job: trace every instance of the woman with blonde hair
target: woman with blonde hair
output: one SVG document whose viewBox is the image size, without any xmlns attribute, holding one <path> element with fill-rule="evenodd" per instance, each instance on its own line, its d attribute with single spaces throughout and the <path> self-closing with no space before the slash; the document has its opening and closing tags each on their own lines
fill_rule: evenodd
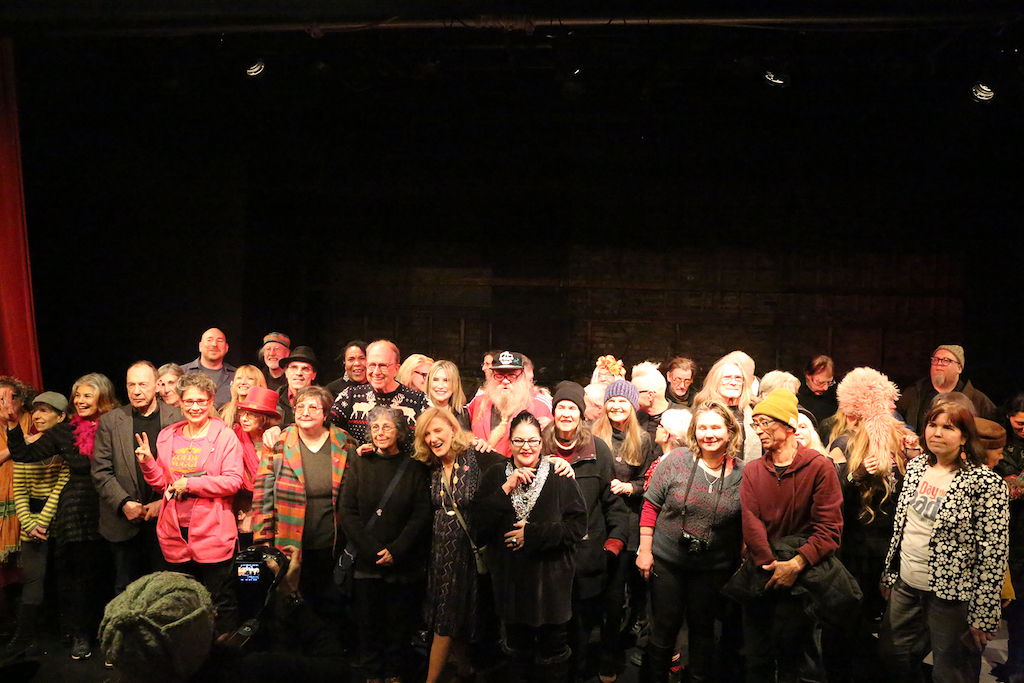
<svg viewBox="0 0 1024 683">
<path fill-rule="evenodd" d="M 892 413 L 900 391 L 883 373 L 868 367 L 860 367 L 849 372 L 838 385 L 836 393 L 839 406 L 837 423 L 832 432 L 828 453 L 837 464 L 844 495 L 844 524 L 840 554 L 842 561 L 861 584 L 865 596 L 863 606 L 865 618 L 878 619 L 884 609 L 884 602 L 875 587 L 882 570 L 893 529 L 894 514 L 906 467 L 905 438 L 909 433 Z"/>
<path fill-rule="evenodd" d="M 395 378 L 398 383 L 427 394 L 427 383 L 429 371 L 434 362 L 431 358 L 419 353 L 415 353 L 408 356 L 401 364 Z"/>
<path fill-rule="evenodd" d="M 432 538 L 424 619 L 433 634 L 426 683 L 434 683 L 442 673 L 450 651 L 454 653 L 460 676 L 468 678 L 471 672 L 468 646 L 493 631 L 487 617 L 493 613 L 489 584 L 478 572 L 473 507 L 481 477 L 488 467 L 504 460 L 502 454 L 477 452 L 472 446 L 473 436 L 464 430 L 450 410 L 435 404 L 418 417 L 415 433 L 415 449 L 413 457 L 431 467 L 430 492 L 433 509 Z M 437 361 L 435 367 L 448 361 Z"/>
<path fill-rule="evenodd" d="M 220 414 L 225 424 L 232 428 L 237 425 L 238 411 L 238 403 L 246 398 L 251 388 L 257 386 L 267 389 L 267 382 L 261 370 L 252 365 L 245 365 L 238 368 L 231 383 L 231 401 L 221 408 Z"/>
<path fill-rule="evenodd" d="M 426 384 L 426 392 L 429 404 L 434 407 L 448 408 L 457 419 L 462 429 L 466 431 L 471 431 L 471 424 L 464 391 L 462 387 L 460 374 L 458 368 L 453 362 L 446 360 L 438 360 L 431 365 L 427 375 Z"/>
<path fill-rule="evenodd" d="M 733 352 L 717 360 L 707 374 L 701 389 L 694 398 L 694 405 L 712 402 L 718 402 L 729 407 L 744 430 L 742 456 L 745 462 L 761 456 L 761 443 L 751 425 L 752 417 L 752 405 L 756 396 L 753 386 L 753 367 L 745 361 L 751 357 L 741 352 Z M 745 366 L 749 366 L 750 371 L 745 370 Z"/>
<path fill-rule="evenodd" d="M 649 435 L 640 425 L 637 416 L 639 405 L 639 392 L 633 384 L 624 380 L 615 380 L 606 387 L 603 411 L 592 427 L 592 435 L 605 441 L 612 450 L 614 476 L 610 484 L 611 493 L 622 497 L 629 511 L 628 527 L 629 533 L 625 550 L 609 561 L 609 579 L 605 595 L 605 610 L 602 627 L 602 658 L 600 676 L 602 683 L 610 683 L 616 679 L 623 648 L 620 637 L 620 626 L 623 622 L 625 598 L 628 583 L 630 603 L 634 619 L 642 612 L 646 597 L 645 585 L 630 558 L 634 556 L 639 546 L 639 514 L 643 498 L 645 474 L 655 460 L 655 447 Z"/>
</svg>

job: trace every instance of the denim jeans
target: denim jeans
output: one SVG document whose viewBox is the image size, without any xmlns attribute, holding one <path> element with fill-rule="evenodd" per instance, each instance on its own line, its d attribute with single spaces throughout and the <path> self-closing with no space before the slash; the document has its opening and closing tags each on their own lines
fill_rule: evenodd
<svg viewBox="0 0 1024 683">
<path fill-rule="evenodd" d="M 879 634 L 881 652 L 893 674 L 893 679 L 910 683 L 924 683 L 922 661 L 930 649 L 933 655 L 932 683 L 978 683 L 981 670 L 981 655 L 972 653 L 960 639 L 968 629 L 968 602 L 947 600 L 937 597 L 934 593 L 909 587 L 900 578 L 892 590 Z"/>
</svg>

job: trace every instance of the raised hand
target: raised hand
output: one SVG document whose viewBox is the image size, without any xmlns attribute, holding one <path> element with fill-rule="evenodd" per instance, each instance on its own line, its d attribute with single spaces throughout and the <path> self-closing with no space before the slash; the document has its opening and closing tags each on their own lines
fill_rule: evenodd
<svg viewBox="0 0 1024 683">
<path fill-rule="evenodd" d="M 139 445 L 138 446 L 135 451 L 136 456 L 139 462 L 142 463 L 153 457 L 150 447 L 148 436 L 148 433 L 144 433 L 140 434 L 136 433 L 135 436 Z"/>
</svg>

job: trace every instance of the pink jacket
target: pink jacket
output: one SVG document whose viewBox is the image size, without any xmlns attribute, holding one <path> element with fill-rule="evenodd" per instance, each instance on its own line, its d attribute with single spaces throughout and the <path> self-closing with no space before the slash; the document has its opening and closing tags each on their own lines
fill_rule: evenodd
<svg viewBox="0 0 1024 683">
<path fill-rule="evenodd" d="M 243 471 L 242 446 L 232 430 L 217 418 L 211 418 L 207 441 L 213 446 L 199 456 L 198 470 L 205 471 L 206 475 L 187 478 L 186 493 L 196 497 L 189 529 L 189 539 L 187 543 L 182 536 L 178 521 L 176 501 L 163 500 L 157 524 L 157 534 L 165 559 L 171 563 L 183 563 L 192 560 L 201 563 L 214 563 L 232 559 L 237 542 L 237 531 L 232 506 L 233 496 L 242 485 Z M 186 422 L 182 421 L 162 429 L 157 440 L 157 456 L 142 463 L 141 468 L 148 484 L 162 494 L 173 481 L 170 468 L 172 440 L 175 433 L 180 434 Z"/>
</svg>

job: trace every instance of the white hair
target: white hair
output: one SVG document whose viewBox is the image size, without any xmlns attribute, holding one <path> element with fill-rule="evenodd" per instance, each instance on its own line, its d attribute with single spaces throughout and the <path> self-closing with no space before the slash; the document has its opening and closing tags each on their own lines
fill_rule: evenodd
<svg viewBox="0 0 1024 683">
<path fill-rule="evenodd" d="M 640 391 L 654 391 L 661 395 L 665 393 L 667 387 L 667 383 L 665 378 L 659 370 L 659 364 L 648 361 L 644 361 L 632 367 L 631 383 Z"/>
</svg>

